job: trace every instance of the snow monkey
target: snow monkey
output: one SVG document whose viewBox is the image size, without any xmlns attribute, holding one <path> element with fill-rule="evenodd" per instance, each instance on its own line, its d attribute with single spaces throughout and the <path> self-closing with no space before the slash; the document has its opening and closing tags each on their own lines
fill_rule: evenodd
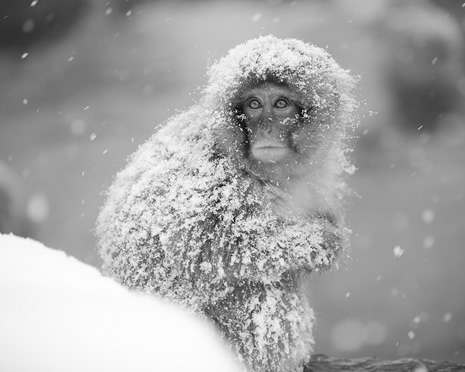
<svg viewBox="0 0 465 372">
<path fill-rule="evenodd" d="M 352 93 L 354 79 L 333 60 L 326 51 L 298 40 L 267 36 L 251 40 L 234 48 L 224 57 L 211 66 L 208 72 L 208 82 L 198 103 L 172 118 L 132 155 L 126 168 L 117 175 L 98 218 L 97 231 L 104 272 L 131 288 L 160 295 L 186 306 L 210 318 L 237 352 L 239 359 L 253 372 L 298 371 L 310 358 L 314 342 L 312 335 L 314 315 L 301 286 L 307 275 L 330 267 L 346 246 L 347 234 L 343 219 L 343 197 L 348 193 L 344 178 L 353 168 L 346 158 L 348 129 L 355 126 L 354 108 L 358 105 Z"/>
</svg>

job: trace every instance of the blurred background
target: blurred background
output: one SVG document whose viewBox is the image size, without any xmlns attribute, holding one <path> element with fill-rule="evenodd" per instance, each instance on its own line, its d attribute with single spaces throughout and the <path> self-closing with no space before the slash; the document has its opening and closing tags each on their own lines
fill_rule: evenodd
<svg viewBox="0 0 465 372">
<path fill-rule="evenodd" d="M 342 66 L 361 78 L 357 95 L 365 102 L 352 156 L 359 170 L 349 182 L 358 195 L 353 197 L 347 219 L 353 231 L 350 258 L 344 259 L 337 270 L 312 277 L 308 291 L 317 314 L 316 351 L 336 357 L 377 356 L 384 359 L 418 357 L 465 362 L 465 2 L 460 0 L 300 0 L 198 1 L 114 0 L 2 0 L 0 4 L 0 231 L 29 236 L 95 266 L 100 266 L 92 230 L 106 189 L 127 158 L 166 118 L 196 102 L 198 88 L 205 84 L 206 67 L 236 45 L 259 35 L 299 38 L 327 49 Z"/>
</svg>

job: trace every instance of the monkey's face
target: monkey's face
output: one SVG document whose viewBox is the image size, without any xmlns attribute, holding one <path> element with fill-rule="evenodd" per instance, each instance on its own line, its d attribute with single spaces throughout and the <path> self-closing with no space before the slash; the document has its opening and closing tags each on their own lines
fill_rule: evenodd
<svg viewBox="0 0 465 372">
<path fill-rule="evenodd" d="M 294 151 L 292 144 L 292 134 L 300 123 L 305 112 L 302 104 L 298 101 L 298 97 L 286 86 L 268 82 L 256 86 L 246 91 L 240 103 L 237 108 L 238 120 L 246 136 L 246 141 L 249 147 L 248 156 L 259 162 L 268 163 L 277 163 L 291 156 Z"/>
</svg>

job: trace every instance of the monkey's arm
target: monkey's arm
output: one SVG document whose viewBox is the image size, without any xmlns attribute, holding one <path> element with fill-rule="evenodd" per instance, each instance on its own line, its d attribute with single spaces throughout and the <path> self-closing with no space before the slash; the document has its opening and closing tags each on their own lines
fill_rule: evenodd
<svg viewBox="0 0 465 372">
<path fill-rule="evenodd" d="M 240 277 L 241 272 L 252 277 L 264 277 L 272 281 L 279 280 L 285 273 L 294 275 L 298 275 L 329 268 L 342 250 L 345 240 L 343 231 L 334 224 L 323 218 L 317 218 L 281 227 L 275 236 L 258 237 L 257 245 L 251 248 L 250 260 L 246 260 L 244 268 L 236 275 Z"/>
<path fill-rule="evenodd" d="M 298 219 L 291 221 L 281 219 L 263 204 L 255 206 L 250 206 L 249 211 L 245 207 L 237 209 L 235 214 L 231 214 L 232 207 L 227 210 L 230 214 L 222 214 L 217 210 L 209 216 L 206 212 L 201 223 L 194 228 L 204 232 L 200 249 L 193 264 L 196 269 L 196 275 L 207 280 L 214 280 L 220 278 L 227 282 L 236 282 L 242 280 L 269 282 L 279 281 L 285 273 L 301 274 L 328 268 L 332 265 L 346 243 L 345 230 L 339 227 L 333 219 L 323 215 L 305 219 Z"/>
</svg>

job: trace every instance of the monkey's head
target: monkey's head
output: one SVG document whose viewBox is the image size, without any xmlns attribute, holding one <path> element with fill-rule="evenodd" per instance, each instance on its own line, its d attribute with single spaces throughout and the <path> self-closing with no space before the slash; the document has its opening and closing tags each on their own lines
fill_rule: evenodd
<svg viewBox="0 0 465 372">
<path fill-rule="evenodd" d="M 353 126 L 354 121 L 351 114 L 356 104 L 351 92 L 354 84 L 353 78 L 334 61 L 324 50 L 298 40 L 290 39 L 277 39 L 273 35 L 251 40 L 233 49 L 223 58 L 209 69 L 209 82 L 205 90 L 205 103 L 210 107 L 214 107 L 215 125 L 213 129 L 219 151 L 231 157 L 237 164 L 264 181 L 278 182 L 308 172 L 309 168 L 318 167 L 336 149 L 340 151 L 341 141 L 345 135 L 347 127 Z"/>
</svg>

